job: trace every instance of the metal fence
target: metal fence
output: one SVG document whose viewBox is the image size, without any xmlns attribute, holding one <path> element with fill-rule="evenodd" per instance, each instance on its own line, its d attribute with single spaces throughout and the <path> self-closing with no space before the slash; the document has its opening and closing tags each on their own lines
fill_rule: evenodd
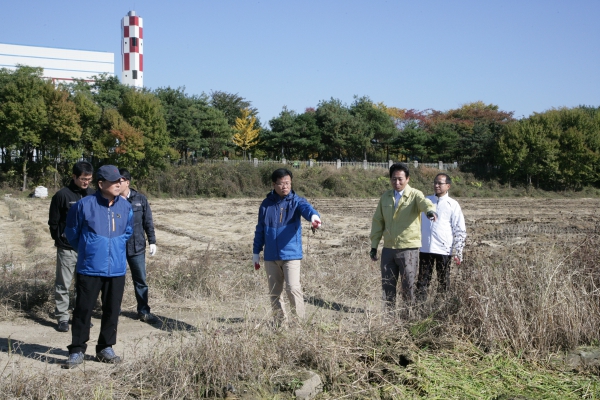
<svg viewBox="0 0 600 400">
<path fill-rule="evenodd" d="M 359 161 L 343 161 L 339 160 L 333 161 L 301 160 L 288 160 L 284 159 L 278 160 L 260 160 L 256 158 L 249 160 L 231 160 L 226 157 L 222 159 L 208 159 L 203 162 L 212 164 L 223 163 L 239 164 L 244 163 L 253 164 L 253 166 L 278 164 L 289 165 L 294 168 L 308 168 L 317 166 L 322 167 L 327 166 L 334 167 L 338 169 L 343 168 L 378 169 L 387 169 L 395 162 L 391 160 L 387 162 L 368 162 L 367 160 Z M 440 161 L 437 163 L 419 163 L 417 160 L 406 163 L 409 167 L 414 168 L 424 167 L 429 168 L 435 168 L 441 170 L 450 170 L 458 168 L 458 163 L 444 163 Z"/>
</svg>

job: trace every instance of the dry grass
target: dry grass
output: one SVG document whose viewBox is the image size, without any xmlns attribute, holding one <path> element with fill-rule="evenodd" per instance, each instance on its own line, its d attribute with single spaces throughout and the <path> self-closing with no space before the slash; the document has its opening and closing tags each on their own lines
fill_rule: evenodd
<svg viewBox="0 0 600 400">
<path fill-rule="evenodd" d="M 224 396 L 223 388 L 234 387 L 239 398 L 290 398 L 301 371 L 315 370 L 325 382 L 323 398 L 501 398 L 505 394 L 544 398 L 598 398 L 600 383 L 597 377 L 586 373 L 574 374 L 546 361 L 550 355 L 582 344 L 598 344 L 600 327 L 599 273 L 595 263 L 600 255 L 600 241 L 594 235 L 576 247 L 566 248 L 553 244 L 533 246 L 523 255 L 519 249 L 499 251 L 483 247 L 472 250 L 461 268 L 455 271 L 453 289 L 445 296 L 436 298 L 433 287 L 429 302 L 411 311 L 412 318 L 383 318 L 379 313 L 379 275 L 358 247 L 350 247 L 345 255 L 333 257 L 310 255 L 303 262 L 303 282 L 309 307 L 307 322 L 284 329 L 274 329 L 270 323 L 263 275 L 254 272 L 241 260 L 223 259 L 223 255 L 209 248 L 194 261 L 174 260 L 154 267 L 149 273 L 150 284 L 158 297 L 171 302 L 209 302 L 216 315 L 238 315 L 234 318 L 214 318 L 208 315 L 198 327 L 173 332 L 147 351 L 107 372 L 25 374 L 4 374 L 0 392 L 1 398 L 196 398 Z M 31 275 L 4 269 L 0 289 L 4 318 L 20 313 L 46 310 L 50 301 L 47 287 L 31 286 L 31 276 L 51 276 L 51 271 L 38 271 Z M 132 290 L 126 290 L 126 296 L 132 296 Z"/>
</svg>

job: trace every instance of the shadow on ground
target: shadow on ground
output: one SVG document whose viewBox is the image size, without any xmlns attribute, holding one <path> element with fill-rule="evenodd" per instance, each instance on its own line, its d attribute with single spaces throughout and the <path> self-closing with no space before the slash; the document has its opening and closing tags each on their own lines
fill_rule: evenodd
<svg viewBox="0 0 600 400">
<path fill-rule="evenodd" d="M 158 319 L 155 323 L 145 323 L 157 329 L 169 332 L 178 331 L 195 332 L 199 329 L 195 326 L 179 320 L 156 314 L 152 314 Z M 122 311 L 121 317 L 126 317 L 134 320 L 138 320 L 138 316 L 137 312 Z"/>
<path fill-rule="evenodd" d="M 363 309 L 354 307 L 349 307 L 340 303 L 327 301 L 323 299 L 313 296 L 305 296 L 305 302 L 314 306 L 319 307 L 326 309 L 335 311 L 339 311 L 347 313 L 362 313 L 366 312 Z"/>
<path fill-rule="evenodd" d="M 64 357 L 68 357 L 68 351 L 62 349 L 49 347 L 44 345 L 27 343 L 9 338 L 0 337 L 0 352 L 4 353 L 17 355 L 37 360 L 41 362 L 52 364 L 64 364 Z M 53 357 L 55 355 L 61 356 L 62 358 Z"/>
</svg>

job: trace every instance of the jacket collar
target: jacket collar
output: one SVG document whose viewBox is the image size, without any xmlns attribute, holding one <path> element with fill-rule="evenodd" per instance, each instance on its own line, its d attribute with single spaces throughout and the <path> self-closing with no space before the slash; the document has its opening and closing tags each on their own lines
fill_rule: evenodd
<svg viewBox="0 0 600 400">
<path fill-rule="evenodd" d="M 290 192 L 286 197 L 282 198 L 273 190 L 271 190 L 271 191 L 267 196 L 267 198 L 276 203 L 277 203 L 284 200 L 288 200 L 294 197 L 295 195 L 295 193 L 292 189 Z"/>
<path fill-rule="evenodd" d="M 433 197 L 437 198 L 437 202 L 439 203 L 441 201 L 448 201 L 450 198 L 449 193 L 441 197 L 436 196 L 434 192 Z"/>
<path fill-rule="evenodd" d="M 70 190 L 74 192 L 75 193 L 83 195 L 87 195 L 88 189 L 83 189 L 78 186 L 74 183 L 74 180 L 71 180 L 68 186 Z"/>
<path fill-rule="evenodd" d="M 403 198 L 409 195 L 413 189 L 411 188 L 409 184 L 407 184 L 404 189 L 402 197 Z M 388 192 L 393 199 L 395 195 L 395 189 L 392 189 L 388 191 Z"/>
<path fill-rule="evenodd" d="M 95 194 L 95 195 L 97 199 L 98 203 L 104 206 L 109 207 L 109 203 L 108 199 L 104 198 L 100 189 L 98 189 Z M 113 206 L 122 198 L 120 195 L 115 197 L 114 201 L 112 206 Z"/>
</svg>

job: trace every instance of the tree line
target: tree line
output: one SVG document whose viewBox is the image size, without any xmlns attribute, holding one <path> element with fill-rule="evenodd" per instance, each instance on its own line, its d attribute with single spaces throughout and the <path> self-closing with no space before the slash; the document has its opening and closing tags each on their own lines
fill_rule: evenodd
<svg viewBox="0 0 600 400">
<path fill-rule="evenodd" d="M 113 76 L 97 76 L 90 82 L 79 81 L 57 85 L 42 78 L 43 70 L 22 66 L 14 70 L 0 69 L 0 116 L 1 182 L 20 185 L 26 190 L 28 183 L 57 184 L 60 176 L 67 175 L 73 162 L 82 158 L 90 160 L 96 165 L 111 163 L 130 169 L 138 178 L 146 177 L 154 169 L 163 170 L 171 165 L 199 162 L 205 159 L 255 157 L 266 159 L 364 160 L 375 161 L 390 160 L 432 162 L 458 162 L 462 169 L 514 185 L 530 185 L 551 189 L 577 189 L 583 186 L 600 184 L 598 161 L 600 154 L 600 107 L 583 106 L 550 110 L 517 120 L 512 112 L 502 111 L 495 105 L 476 101 L 448 111 L 403 109 L 373 102 L 369 97 L 356 96 L 350 105 L 333 98 L 324 100 L 300 113 L 284 107 L 278 116 L 263 124 L 251 102 L 236 94 L 219 91 L 198 95 L 187 94 L 184 88 L 135 89 L 122 84 Z"/>
</svg>

